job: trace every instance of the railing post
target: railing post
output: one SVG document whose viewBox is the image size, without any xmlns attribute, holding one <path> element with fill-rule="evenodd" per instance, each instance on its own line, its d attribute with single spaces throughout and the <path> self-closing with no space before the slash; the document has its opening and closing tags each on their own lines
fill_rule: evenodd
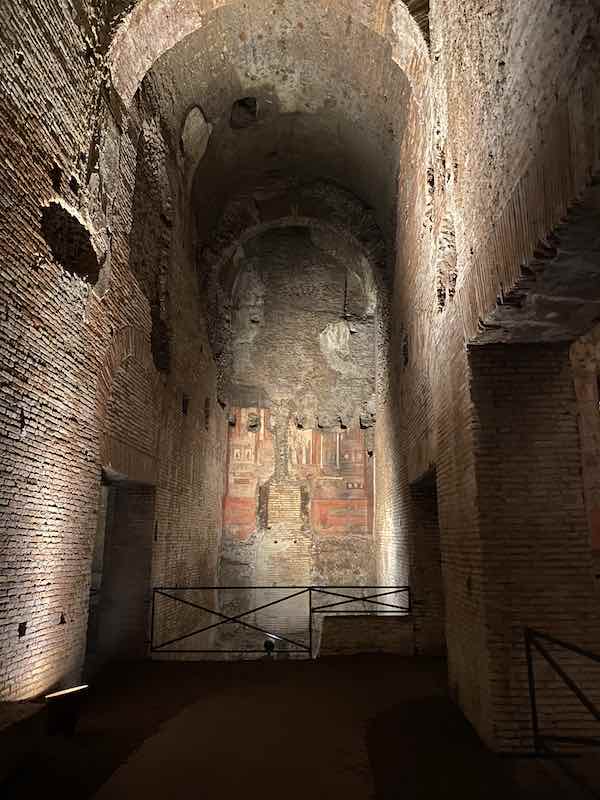
<svg viewBox="0 0 600 800">
<path fill-rule="evenodd" d="M 150 652 L 153 653 L 154 651 L 154 636 L 155 614 L 155 608 L 156 588 L 153 588 L 152 595 L 151 621 L 150 642 Z"/>
<path fill-rule="evenodd" d="M 309 603 L 309 655 L 311 659 L 313 658 L 312 645 L 312 620 L 313 616 L 312 611 L 312 587 L 308 587 Z"/>
<path fill-rule="evenodd" d="M 535 673 L 531 643 L 532 634 L 529 628 L 525 628 L 524 634 L 525 640 L 525 647 L 527 663 L 528 679 L 529 692 L 532 718 L 532 727 L 534 743 L 534 748 L 536 752 L 540 752 L 539 722 L 538 717 L 535 678 Z"/>
</svg>

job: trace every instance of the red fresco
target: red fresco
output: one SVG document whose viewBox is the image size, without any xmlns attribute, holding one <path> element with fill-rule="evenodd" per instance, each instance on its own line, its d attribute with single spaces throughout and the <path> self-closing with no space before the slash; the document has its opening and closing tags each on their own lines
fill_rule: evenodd
<svg viewBox="0 0 600 800">
<path fill-rule="evenodd" d="M 373 487 L 371 462 L 366 453 L 365 433 L 362 429 L 324 431 L 298 428 L 291 421 L 288 433 L 288 477 L 307 485 L 310 502 L 310 525 L 315 532 L 322 535 L 369 534 L 371 528 Z M 243 540 L 257 529 L 258 488 L 272 477 L 274 466 L 274 446 L 268 410 L 256 408 L 234 408 L 236 423 L 229 431 L 227 490 L 224 502 L 224 526 L 227 533 Z M 251 414 L 260 417 L 259 431 L 247 429 Z"/>
<path fill-rule="evenodd" d="M 227 487 L 224 503 L 224 527 L 226 532 L 240 539 L 246 539 L 257 529 L 257 487 L 268 479 L 273 473 L 273 440 L 269 422 L 269 410 L 254 408 L 233 408 L 236 422 L 229 430 L 227 477 Z M 259 431 L 248 430 L 248 425 L 251 414 L 260 418 Z"/>
</svg>

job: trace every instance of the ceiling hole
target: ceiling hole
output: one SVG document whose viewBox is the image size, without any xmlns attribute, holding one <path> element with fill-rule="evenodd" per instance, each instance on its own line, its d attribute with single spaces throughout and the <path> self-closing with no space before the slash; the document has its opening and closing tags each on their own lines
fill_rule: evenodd
<svg viewBox="0 0 600 800">
<path fill-rule="evenodd" d="M 242 129 L 251 126 L 257 121 L 258 113 L 258 100 L 254 97 L 244 97 L 234 102 L 232 107 L 230 121 L 231 128 L 236 129 Z"/>
</svg>

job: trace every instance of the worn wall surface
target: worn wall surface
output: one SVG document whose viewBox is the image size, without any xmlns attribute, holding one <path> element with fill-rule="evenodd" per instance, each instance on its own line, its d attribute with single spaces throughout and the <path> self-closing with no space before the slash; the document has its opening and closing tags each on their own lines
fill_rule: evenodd
<svg viewBox="0 0 600 800">
<path fill-rule="evenodd" d="M 575 341 L 571 347 L 570 355 L 577 401 L 581 454 L 581 464 L 583 480 L 585 505 L 590 535 L 597 591 L 600 589 L 600 398 L 599 389 L 600 385 L 599 336 L 600 332 L 597 325 L 585 336 Z"/>
<path fill-rule="evenodd" d="M 216 403 L 215 371 L 208 358 L 197 360 L 203 334 L 196 281 L 189 267 L 175 199 L 166 225 L 176 232 L 175 244 L 165 244 L 164 261 L 171 301 L 179 308 L 169 332 L 172 351 L 170 370 L 157 369 L 152 350 L 152 313 L 145 283 L 130 271 L 130 247 L 137 248 L 135 219 L 163 200 L 139 185 L 139 159 L 148 158 L 140 139 L 145 124 L 155 131 L 152 170 L 171 173 L 166 192 L 177 194 L 177 173 L 156 133 L 156 110 L 140 98 L 128 116 L 99 91 L 100 44 L 91 8 L 75 14 L 65 2 L 50 7 L 2 5 L 2 157 L 7 160 L 2 179 L 2 216 L 0 227 L 3 254 L 0 285 L 2 308 L 1 490 L 0 691 L 7 698 L 28 697 L 76 679 L 84 661 L 91 562 L 102 466 L 156 486 L 153 581 L 214 580 L 223 476 L 225 420 Z M 95 285 L 79 273 L 78 248 L 69 246 L 90 231 L 101 274 Z M 51 201 L 71 207 L 68 215 L 54 214 L 61 224 L 44 226 L 44 210 Z M 204 422 L 206 397 L 213 413 L 208 432 Z M 135 189 L 146 196 L 147 207 L 133 204 Z M 187 416 L 182 413 L 183 394 L 189 398 Z M 214 497 L 210 506 L 201 501 L 204 492 Z M 189 337 L 199 340 L 190 354 Z"/>
<path fill-rule="evenodd" d="M 540 513 L 551 528 L 537 531 L 542 596 L 554 582 L 568 600 L 566 618 L 550 617 L 521 586 L 511 585 L 514 631 L 525 620 L 557 632 L 578 616 L 573 633 L 592 645 L 595 633 L 589 611 L 591 550 L 582 544 L 595 525 L 592 465 L 592 388 L 569 372 L 563 350 L 485 351 L 503 342 L 561 340 L 585 333 L 597 314 L 580 289 L 594 272 L 596 196 L 588 189 L 599 163 L 598 10 L 595 2 L 472 0 L 329 2 L 180 0 L 175 14 L 170 0 L 42 5 L 34 1 L 1 6 L 1 302 L 0 693 L 23 698 L 75 677 L 83 660 L 92 551 L 102 466 L 156 488 L 152 584 L 215 582 L 220 545 L 224 486 L 240 475 L 231 466 L 232 451 L 264 458 L 243 492 L 225 502 L 228 558 L 220 560 L 222 577 L 239 564 L 243 579 L 311 581 L 316 563 L 322 576 L 372 567 L 377 580 L 412 584 L 416 598 L 417 632 L 447 646 L 452 693 L 487 742 L 498 747 L 520 747 L 530 735 L 522 715 L 522 653 L 495 610 L 512 580 L 530 564 L 520 544 Z M 270 348 L 283 363 L 300 340 L 287 316 L 267 322 L 268 285 L 297 288 L 284 302 L 289 312 L 330 294 L 348 264 L 312 263 L 310 282 L 275 274 L 261 287 L 260 266 L 238 270 L 247 260 L 270 261 L 249 244 L 299 227 L 308 248 L 319 249 L 311 232 L 340 236 L 371 263 L 375 356 L 369 370 L 376 406 L 366 408 L 364 450 L 373 452 L 373 535 L 349 534 L 370 547 L 341 560 L 329 491 L 303 439 L 346 441 L 362 452 L 353 391 L 343 377 L 352 316 L 343 318 L 341 291 L 323 345 L 312 335 L 313 386 L 295 385 L 290 365 L 275 374 L 253 328 L 285 331 L 286 347 Z M 434 547 L 434 508 L 417 495 L 424 477 L 435 474 L 441 552 Z M 274 440 L 252 447 L 259 433 L 233 427 L 256 415 Z M 163 632 L 179 630 L 188 618 L 174 606 L 162 621 Z M 247 301 L 231 307 L 230 321 L 214 311 L 239 287 Z M 370 497 L 368 469 L 364 488 L 345 486 L 343 503 Z M 255 525 L 268 538 L 244 561 Z M 291 391 L 303 399 L 280 420 L 280 411 Z M 363 266 L 345 288 L 365 286 Z M 283 390 L 257 393 L 264 377 Z M 340 469 L 326 481 L 353 483 Z M 535 491 L 529 507 L 522 502 L 528 485 Z M 562 541 L 568 560 L 554 559 Z M 502 439 L 498 418 L 511 430 Z M 283 546 L 298 559 L 281 559 Z"/>
<path fill-rule="evenodd" d="M 229 354 L 224 362 L 223 391 L 230 403 L 228 465 L 221 552 L 224 574 L 248 583 L 353 585 L 373 582 L 375 567 L 372 539 L 373 494 L 371 429 L 375 399 L 375 355 L 374 298 L 370 297 L 361 266 L 361 252 L 337 251 L 332 240 L 306 228 L 276 228 L 246 244 L 238 255 L 231 301 L 231 333 L 224 347 Z"/>
<path fill-rule="evenodd" d="M 596 650 L 599 640 L 599 624 L 589 528 L 587 524 L 581 475 L 581 448 L 578 433 L 578 407 L 567 345 L 530 345 L 475 348 L 470 356 L 473 375 L 473 395 L 477 410 L 475 427 L 479 512 L 483 557 L 482 591 L 488 630 L 487 646 L 490 658 L 490 682 L 495 736 L 516 748 L 526 746 L 530 730 L 527 671 L 524 654 L 523 627 L 527 625 L 540 630 L 552 630 L 556 638 L 579 642 L 581 647 Z M 546 731 L 552 725 L 571 736 L 583 731 L 583 722 L 577 713 L 579 701 L 567 691 L 560 690 L 561 680 L 551 681 L 546 675 L 541 683 L 538 700 Z M 559 662 L 582 676 L 581 685 L 588 685 L 596 666 L 562 653 Z"/>
</svg>

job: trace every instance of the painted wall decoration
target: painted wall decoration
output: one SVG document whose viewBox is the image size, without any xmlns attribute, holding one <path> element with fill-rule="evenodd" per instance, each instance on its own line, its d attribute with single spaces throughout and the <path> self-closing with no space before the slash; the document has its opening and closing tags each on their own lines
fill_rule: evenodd
<svg viewBox="0 0 600 800">
<path fill-rule="evenodd" d="M 350 533 L 367 535 L 370 531 L 370 524 L 372 508 L 372 471 L 368 462 L 365 440 L 365 432 L 359 428 L 355 430 L 336 430 L 328 431 L 300 429 L 291 422 L 288 436 L 290 473 L 308 482 L 311 527 L 316 533 L 325 535 Z"/>
<path fill-rule="evenodd" d="M 298 505 L 298 521 L 317 535 L 367 535 L 371 532 L 373 497 L 372 465 L 367 454 L 364 430 L 330 430 L 300 429 L 290 420 L 287 435 L 287 457 L 284 461 L 287 483 L 296 482 L 305 502 Z M 255 407 L 233 409 L 234 424 L 229 429 L 227 472 L 227 485 L 224 503 L 224 525 L 228 536 L 243 540 L 269 523 L 270 489 L 275 467 L 274 440 L 269 410 Z"/>
<path fill-rule="evenodd" d="M 257 530 L 258 500 L 258 488 L 272 476 L 274 465 L 273 438 L 270 426 L 270 415 L 268 409 L 253 408 L 233 409 L 234 425 L 230 426 L 228 439 L 227 482 L 224 503 L 224 526 L 227 533 L 243 540 Z"/>
</svg>

